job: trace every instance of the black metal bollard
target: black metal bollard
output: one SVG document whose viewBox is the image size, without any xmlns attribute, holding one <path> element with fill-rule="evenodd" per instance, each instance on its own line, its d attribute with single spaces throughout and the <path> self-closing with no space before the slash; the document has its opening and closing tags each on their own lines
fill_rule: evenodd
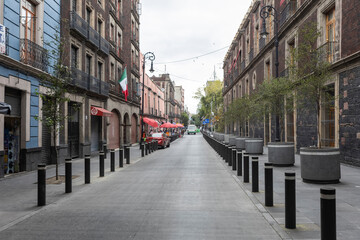
<svg viewBox="0 0 360 240">
<path fill-rule="evenodd" d="M 224 154 L 225 162 L 228 163 L 229 161 L 229 156 L 228 145 L 225 144 L 224 150 Z"/>
<path fill-rule="evenodd" d="M 234 147 L 232 150 L 232 170 L 235 171 L 236 169 L 237 161 L 236 156 L 237 158 L 237 151 Z"/>
<path fill-rule="evenodd" d="M 46 205 L 46 165 L 44 164 L 38 164 L 38 206 L 42 206 Z"/>
<path fill-rule="evenodd" d="M 259 192 L 259 170 L 258 161 L 258 157 L 252 157 L 252 192 Z"/>
<path fill-rule="evenodd" d="M 265 206 L 271 207 L 272 205 L 273 207 L 273 164 L 271 163 L 265 163 L 264 169 L 265 187 Z"/>
<path fill-rule="evenodd" d="M 107 159 L 107 145 L 105 144 L 103 145 L 104 159 Z"/>
<path fill-rule="evenodd" d="M 71 193 L 72 191 L 72 162 L 71 158 L 67 158 L 66 160 L 65 158 L 65 193 Z"/>
<path fill-rule="evenodd" d="M 232 148 L 229 144 L 228 149 L 228 166 L 232 166 Z"/>
<path fill-rule="evenodd" d="M 243 158 L 244 163 L 243 161 L 243 164 L 244 170 L 243 177 L 243 181 L 244 183 L 248 183 L 249 181 L 249 154 L 248 156 L 245 152 Z"/>
<path fill-rule="evenodd" d="M 237 153 L 237 176 L 242 176 L 242 151 L 241 151 Z"/>
<path fill-rule="evenodd" d="M 144 146 L 143 142 L 140 146 L 141 152 L 141 157 L 144 157 Z"/>
<path fill-rule="evenodd" d="M 111 172 L 115 172 L 115 151 L 116 150 L 112 149 L 110 151 L 110 164 Z"/>
<path fill-rule="evenodd" d="M 296 184 L 295 172 L 285 172 L 285 227 L 291 229 L 295 229 L 296 227 Z"/>
<path fill-rule="evenodd" d="M 127 145 L 125 148 L 125 150 L 126 164 L 130 164 L 130 149 Z"/>
<path fill-rule="evenodd" d="M 122 168 L 123 167 L 124 153 L 123 149 L 119 149 L 119 167 Z"/>
<path fill-rule="evenodd" d="M 149 143 L 145 142 L 145 147 L 144 145 L 145 149 L 145 155 L 148 155 L 148 144 Z"/>
<path fill-rule="evenodd" d="M 84 163 L 85 167 L 84 165 L 85 171 L 85 184 L 89 184 L 90 182 L 90 155 L 85 155 L 85 159 Z"/>
<path fill-rule="evenodd" d="M 100 177 L 104 177 L 104 152 L 101 151 L 99 154 L 99 175 Z"/>
<path fill-rule="evenodd" d="M 321 240 L 336 240 L 336 190 L 333 188 L 321 188 L 320 191 L 320 197 L 321 219 Z"/>
</svg>

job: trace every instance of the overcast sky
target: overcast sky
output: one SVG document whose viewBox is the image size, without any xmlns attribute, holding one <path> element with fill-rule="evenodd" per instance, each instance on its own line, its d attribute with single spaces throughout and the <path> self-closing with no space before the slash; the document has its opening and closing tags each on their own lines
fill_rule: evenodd
<svg viewBox="0 0 360 240">
<path fill-rule="evenodd" d="M 206 84 L 206 81 L 214 79 L 214 66 L 218 80 L 223 80 L 223 73 L 222 66 L 225 55 L 239 27 L 241 22 L 251 3 L 251 0 L 141 0 L 142 11 L 140 18 L 140 42 L 141 52 L 145 53 L 150 51 L 154 53 L 156 57 L 154 64 L 155 71 L 153 74 L 157 76 L 164 73 L 169 73 L 172 80 L 178 85 L 182 85 L 185 90 L 185 104 L 191 113 L 196 113 L 198 101 L 192 98 L 196 90 Z M 191 60 L 172 63 L 169 62 L 182 60 L 191 58 Z M 206 54 L 216 51 L 203 57 L 195 58 L 194 57 Z M 151 68 L 147 64 L 146 68 L 147 72 Z"/>
</svg>

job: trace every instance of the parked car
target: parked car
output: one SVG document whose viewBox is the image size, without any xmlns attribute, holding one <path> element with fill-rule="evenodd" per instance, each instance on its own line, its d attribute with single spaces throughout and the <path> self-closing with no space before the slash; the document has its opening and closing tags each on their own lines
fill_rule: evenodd
<svg viewBox="0 0 360 240">
<path fill-rule="evenodd" d="M 189 125 L 187 130 L 187 134 L 189 135 L 192 134 L 196 134 L 197 130 L 197 127 L 194 125 Z"/>
<path fill-rule="evenodd" d="M 158 145 L 159 149 L 161 147 L 163 148 L 170 147 L 170 138 L 165 135 L 167 134 L 163 133 L 153 133 L 151 136 L 146 138 L 146 142 L 151 142 L 152 140 L 156 140 L 158 141 Z"/>
</svg>

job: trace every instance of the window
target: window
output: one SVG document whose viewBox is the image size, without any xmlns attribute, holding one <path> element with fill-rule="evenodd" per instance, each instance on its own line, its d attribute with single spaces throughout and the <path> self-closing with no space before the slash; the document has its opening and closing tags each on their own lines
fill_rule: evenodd
<svg viewBox="0 0 360 240">
<path fill-rule="evenodd" d="M 117 5 L 117 13 L 119 20 L 121 18 L 122 2 L 121 0 L 118 0 Z"/>
<path fill-rule="evenodd" d="M 98 20 L 98 32 L 100 35 L 101 37 L 102 33 L 102 26 L 103 22 L 99 19 Z"/>
<path fill-rule="evenodd" d="M 252 89 L 254 90 L 256 87 L 256 74 L 254 71 L 252 82 Z"/>
<path fill-rule="evenodd" d="M 122 36 L 119 32 L 118 34 L 118 38 L 117 41 L 118 41 L 117 45 L 118 49 L 121 49 L 122 47 Z"/>
<path fill-rule="evenodd" d="M 91 9 L 87 8 L 86 9 L 86 21 L 90 26 L 91 24 Z"/>
<path fill-rule="evenodd" d="M 334 56 L 334 50 L 335 32 L 335 8 L 332 8 L 331 10 L 327 12 L 326 17 L 326 42 L 328 43 L 327 48 L 327 57 L 329 62 L 333 62 Z"/>
<path fill-rule="evenodd" d="M 115 29 L 113 24 L 111 24 L 110 27 L 110 40 L 113 41 L 114 41 L 115 33 Z"/>
<path fill-rule="evenodd" d="M 76 46 L 72 45 L 71 46 L 71 67 L 77 69 L 78 67 L 78 53 L 79 49 Z"/>
<path fill-rule="evenodd" d="M 323 95 L 323 99 L 322 101 L 323 103 L 321 107 L 322 109 L 321 134 L 321 138 L 322 146 L 329 147 L 334 147 L 335 145 L 335 111 L 334 102 L 335 92 L 335 88 L 334 84 L 330 84 L 332 85 L 327 86 L 327 88 Z"/>
<path fill-rule="evenodd" d="M 102 62 L 98 62 L 98 74 L 97 78 L 100 80 L 102 80 L 103 66 Z"/>
<path fill-rule="evenodd" d="M 114 63 L 111 63 L 110 72 L 110 79 L 111 81 L 115 81 L 115 67 Z"/>
<path fill-rule="evenodd" d="M 246 94 L 248 94 L 249 96 L 250 92 L 249 81 L 250 80 L 246 79 Z"/>
<path fill-rule="evenodd" d="M 85 72 L 89 75 L 91 75 L 91 70 L 92 70 L 91 66 L 92 60 L 92 56 L 88 55 L 86 55 L 85 64 Z"/>
<path fill-rule="evenodd" d="M 270 61 L 267 61 L 266 64 L 265 69 L 266 73 L 265 71 L 266 77 L 267 78 L 265 79 L 270 80 L 271 76 L 271 72 Z"/>
<path fill-rule="evenodd" d="M 72 8 L 73 12 L 76 12 L 77 10 L 77 0 L 72 0 Z"/>
<path fill-rule="evenodd" d="M 27 0 L 22 0 L 21 19 L 21 28 L 20 30 L 21 38 L 27 39 L 33 42 L 36 42 L 36 6 Z"/>
</svg>

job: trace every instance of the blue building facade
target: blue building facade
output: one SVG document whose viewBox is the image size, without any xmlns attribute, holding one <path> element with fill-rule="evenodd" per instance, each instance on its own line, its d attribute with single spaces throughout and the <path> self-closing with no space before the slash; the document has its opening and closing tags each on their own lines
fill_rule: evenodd
<svg viewBox="0 0 360 240">
<path fill-rule="evenodd" d="M 12 107 L 11 115 L 0 115 L 0 178 L 6 174 L 10 174 L 22 171 L 28 171 L 36 169 L 38 163 L 46 161 L 42 146 L 49 134 L 42 126 L 41 122 L 36 119 L 36 116 L 41 116 L 41 110 L 42 103 L 37 94 L 42 88 L 39 84 L 39 76 L 43 74 L 51 74 L 52 70 L 52 66 L 56 58 L 51 52 L 55 45 L 50 43 L 56 40 L 55 36 L 60 34 L 60 0 L 33 1 L 23 0 L 0 0 L 0 22 L 6 29 L 6 51 L 0 54 L 0 102 L 4 102 L 9 103 Z"/>
</svg>

